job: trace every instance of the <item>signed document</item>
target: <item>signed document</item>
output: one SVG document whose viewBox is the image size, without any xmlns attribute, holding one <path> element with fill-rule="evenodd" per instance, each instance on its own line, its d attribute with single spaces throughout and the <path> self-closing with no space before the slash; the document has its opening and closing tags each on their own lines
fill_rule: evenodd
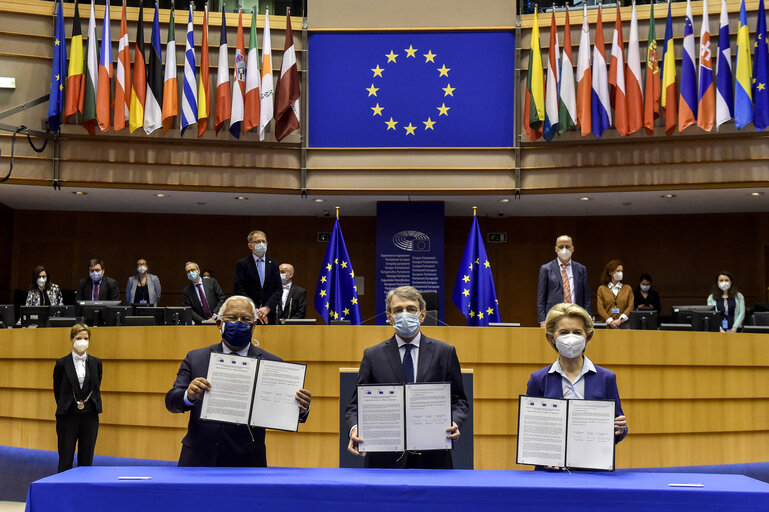
<svg viewBox="0 0 769 512">
<path fill-rule="evenodd" d="M 447 436 L 446 430 L 452 426 L 451 407 L 451 391 L 449 383 L 413 383 L 405 386 L 406 429 L 407 449 L 412 451 L 446 449 L 452 449 L 452 441 Z"/>
<path fill-rule="evenodd" d="M 250 425 L 265 428 L 280 430 L 297 431 L 300 411 L 296 399 L 296 392 L 304 386 L 306 365 L 274 361 L 260 360 L 253 399 L 251 414 Z"/>
</svg>

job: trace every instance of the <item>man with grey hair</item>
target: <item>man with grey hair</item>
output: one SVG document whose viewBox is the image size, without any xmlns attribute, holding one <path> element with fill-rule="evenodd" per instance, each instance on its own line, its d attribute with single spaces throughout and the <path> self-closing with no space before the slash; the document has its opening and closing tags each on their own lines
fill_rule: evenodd
<svg viewBox="0 0 769 512">
<path fill-rule="evenodd" d="M 545 327 L 545 320 L 547 312 L 555 305 L 561 303 L 573 303 L 582 307 L 591 315 L 591 299 L 587 271 L 585 266 L 572 260 L 575 247 L 571 236 L 562 235 L 557 238 L 554 250 L 557 258 L 541 266 L 539 273 L 537 291 L 537 314 L 540 327 Z"/>
<path fill-rule="evenodd" d="M 201 277 L 199 265 L 195 262 L 189 261 L 185 264 L 185 273 L 190 283 L 183 291 L 183 305 L 191 308 L 192 316 L 193 320 L 196 324 L 200 324 L 205 321 L 212 321 L 213 314 L 220 309 L 225 299 L 225 295 L 216 279 L 209 277 L 207 278 Z"/>
<path fill-rule="evenodd" d="M 278 262 L 266 256 L 267 248 L 267 238 L 265 232 L 258 230 L 254 230 L 247 235 L 247 243 L 250 254 L 236 262 L 234 277 L 234 294 L 250 297 L 257 307 L 256 321 L 263 324 L 276 324 L 276 309 L 281 299 L 282 289 Z"/>
<path fill-rule="evenodd" d="M 450 382 L 451 388 L 452 427 L 447 428 L 447 437 L 453 440 L 459 439 L 461 427 L 468 417 L 469 407 L 463 386 L 459 361 L 454 347 L 443 342 L 423 335 L 420 331 L 420 326 L 426 315 L 425 302 L 419 291 L 410 286 L 402 286 L 389 292 L 386 299 L 386 312 L 388 321 L 394 328 L 395 332 L 392 338 L 365 350 L 359 371 L 355 390 L 346 410 L 346 421 L 349 438 L 348 451 L 356 455 L 365 456 L 365 467 L 396 468 L 453 469 L 451 450 L 426 450 L 419 453 L 411 452 L 402 453 L 394 452 L 362 453 L 357 450 L 362 439 L 358 437 L 357 385 L 423 382 Z"/>
<path fill-rule="evenodd" d="M 285 323 L 285 319 L 301 319 L 305 318 L 306 310 L 306 290 L 300 286 L 293 283 L 294 269 L 293 265 L 286 263 L 282 263 L 279 268 L 282 287 L 282 295 L 281 299 L 278 303 L 278 309 L 277 318 L 279 323 Z"/>
<path fill-rule="evenodd" d="M 219 340 L 216 344 L 189 352 L 179 368 L 176 380 L 166 395 L 166 408 L 173 413 L 190 412 L 188 431 L 183 441 L 178 466 L 266 467 L 265 429 L 246 425 L 204 421 L 200 419 L 203 394 L 218 383 L 206 380 L 211 353 L 235 354 L 241 356 L 277 361 L 282 359 L 259 348 L 251 342 L 257 308 L 249 298 L 242 296 L 232 296 L 225 301 L 215 320 L 220 331 Z M 299 389 L 296 394 L 297 405 L 300 410 L 300 422 L 304 422 L 309 412 L 311 393 L 305 389 Z"/>
</svg>

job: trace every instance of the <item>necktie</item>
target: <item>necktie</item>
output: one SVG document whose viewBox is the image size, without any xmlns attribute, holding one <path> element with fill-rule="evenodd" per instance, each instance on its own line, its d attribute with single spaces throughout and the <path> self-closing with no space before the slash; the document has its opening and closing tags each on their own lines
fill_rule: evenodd
<svg viewBox="0 0 769 512">
<path fill-rule="evenodd" d="M 261 285 L 263 288 L 264 280 L 264 259 L 259 259 L 257 263 L 257 267 Z"/>
<path fill-rule="evenodd" d="M 414 383 L 414 368 L 413 361 L 412 357 L 410 353 L 413 347 L 410 343 L 406 343 L 404 347 L 406 351 L 402 362 L 405 375 L 406 379 L 406 383 Z"/>
<path fill-rule="evenodd" d="M 204 292 L 201 283 L 198 283 L 196 286 L 203 309 L 204 314 L 207 320 L 212 317 L 211 312 Z"/>
<path fill-rule="evenodd" d="M 561 274 L 563 286 L 563 299 L 565 303 L 572 303 L 571 291 L 570 286 L 569 279 L 565 269 L 566 269 L 566 264 L 561 264 Z"/>
<path fill-rule="evenodd" d="M 97 282 L 93 284 L 92 296 L 92 300 L 97 301 L 99 296 L 100 282 L 100 281 Z"/>
</svg>

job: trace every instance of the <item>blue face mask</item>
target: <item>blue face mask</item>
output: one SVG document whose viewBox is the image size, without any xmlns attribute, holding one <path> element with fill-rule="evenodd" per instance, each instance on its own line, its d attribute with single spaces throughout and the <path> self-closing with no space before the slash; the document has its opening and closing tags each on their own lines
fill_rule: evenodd
<svg viewBox="0 0 769 512">
<path fill-rule="evenodd" d="M 222 339 L 234 348 L 241 349 L 251 342 L 253 328 L 253 324 L 247 324 L 240 321 L 235 322 L 224 322 L 222 330 Z"/>
<path fill-rule="evenodd" d="M 393 323 L 396 333 L 403 338 L 412 338 L 418 333 L 420 326 L 419 314 L 404 312 L 393 315 L 393 317 L 394 323 Z"/>
<path fill-rule="evenodd" d="M 196 281 L 198 277 L 198 272 L 194 271 L 187 274 L 187 278 L 191 281 Z"/>
</svg>

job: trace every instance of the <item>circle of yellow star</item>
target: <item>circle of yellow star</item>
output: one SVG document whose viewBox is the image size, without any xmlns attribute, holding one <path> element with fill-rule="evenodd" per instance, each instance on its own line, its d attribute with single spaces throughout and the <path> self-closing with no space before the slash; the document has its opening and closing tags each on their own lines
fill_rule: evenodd
<svg viewBox="0 0 769 512">
<path fill-rule="evenodd" d="M 373 84 L 369 87 L 371 88 L 366 88 L 369 94 L 368 95 L 369 97 L 373 95 L 374 96 L 376 97 L 377 96 L 377 92 L 379 89 L 380 88 L 376 88 Z"/>
<path fill-rule="evenodd" d="M 445 63 L 441 68 L 437 68 L 440 73 L 439 77 L 445 76 L 448 77 L 448 70 L 449 72 L 451 68 L 446 68 Z"/>
<path fill-rule="evenodd" d="M 411 135 L 415 135 L 415 129 L 417 128 L 410 123 L 409 124 L 409 125 L 404 127 L 404 128 L 406 131 L 406 135 L 411 134 Z"/>
<path fill-rule="evenodd" d="M 444 102 L 441 107 L 437 107 L 437 109 L 440 111 L 439 116 L 442 115 L 448 115 L 448 110 L 452 107 L 446 107 Z"/>
<path fill-rule="evenodd" d="M 425 124 L 425 130 L 429 129 L 434 131 L 434 129 L 433 127 L 435 123 L 433 120 L 432 122 L 430 117 L 429 116 L 427 121 L 423 121 L 423 124 Z"/>
<path fill-rule="evenodd" d="M 415 57 L 415 56 L 417 49 L 413 48 L 413 45 L 410 44 L 409 48 L 404 50 L 407 54 L 407 58 L 410 57 L 416 58 Z"/>
<path fill-rule="evenodd" d="M 380 68 L 378 64 L 377 64 L 376 68 L 372 68 L 371 71 L 374 73 L 374 77 L 380 76 L 378 77 L 383 77 L 382 72 L 383 70 L 384 72 L 384 68 Z"/>
<path fill-rule="evenodd" d="M 388 59 L 387 63 L 392 62 L 397 62 L 396 59 L 399 55 L 400 54 L 395 54 L 393 50 L 391 50 L 389 54 L 385 54 L 385 55 Z"/>
<path fill-rule="evenodd" d="M 379 115 L 379 116 L 383 115 L 381 113 L 383 109 L 383 107 L 380 107 L 378 103 L 377 103 L 375 107 L 371 107 L 371 108 L 374 112 L 373 116 Z"/>
<path fill-rule="evenodd" d="M 447 87 L 441 89 L 445 92 L 444 97 L 447 96 L 452 96 L 453 98 L 453 92 L 456 88 L 450 86 L 450 84 L 447 84 Z"/>
<path fill-rule="evenodd" d="M 426 59 L 426 63 L 429 62 L 433 62 L 434 64 L 434 58 L 438 55 L 432 53 L 431 50 L 428 50 L 428 53 L 423 55 Z"/>
<path fill-rule="evenodd" d="M 389 129 L 395 130 L 398 123 L 397 121 L 394 121 L 392 117 L 391 117 L 389 121 L 386 121 L 387 126 L 387 130 L 391 130 Z"/>
</svg>

